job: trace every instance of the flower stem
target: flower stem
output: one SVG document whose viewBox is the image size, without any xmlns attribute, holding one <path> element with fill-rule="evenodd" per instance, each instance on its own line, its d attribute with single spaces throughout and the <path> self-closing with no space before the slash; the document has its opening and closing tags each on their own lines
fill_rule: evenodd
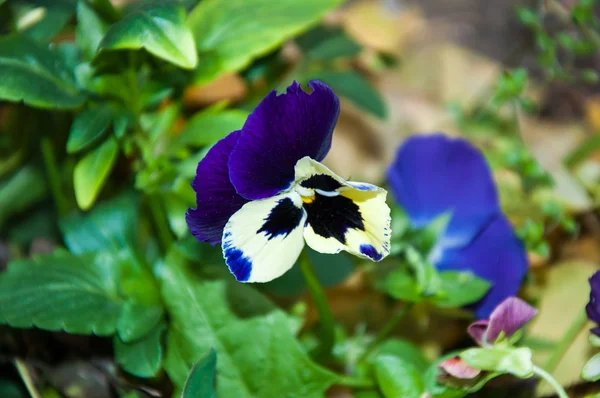
<svg viewBox="0 0 600 398">
<path fill-rule="evenodd" d="M 553 387 L 559 398 L 569 398 L 566 392 L 561 384 L 550 374 L 541 368 L 534 365 L 533 368 L 534 373 L 543 379 L 547 382 Z"/>
<path fill-rule="evenodd" d="M 338 381 L 336 384 L 348 387 L 357 388 L 370 388 L 375 386 L 375 384 L 372 380 L 368 379 L 362 379 L 349 376 L 339 376 Z"/>
<path fill-rule="evenodd" d="M 401 308 L 396 311 L 392 317 L 388 322 L 379 332 L 375 338 L 366 348 L 362 355 L 359 357 L 358 362 L 360 362 L 366 358 L 380 343 L 384 341 L 406 315 L 412 308 L 414 303 L 405 303 Z"/>
<path fill-rule="evenodd" d="M 335 326 L 333 316 L 323 289 L 316 275 L 307 251 L 303 251 L 299 258 L 299 265 L 311 296 L 314 302 L 319 317 L 321 341 L 315 356 L 322 358 L 328 358 L 331 354 L 335 339 Z"/>
<path fill-rule="evenodd" d="M 164 252 L 166 253 L 169 249 L 174 241 L 164 210 L 160 202 L 158 197 L 154 196 L 148 196 L 148 203 L 153 219 L 157 233 L 159 241 L 161 245 Z"/>
<path fill-rule="evenodd" d="M 68 208 L 67 202 L 61 187 L 61 179 L 59 169 L 57 165 L 52 144 L 48 137 L 43 137 L 41 140 L 40 146 L 45 167 L 48 176 L 50 187 L 57 211 L 60 216 L 65 214 Z"/>
<path fill-rule="evenodd" d="M 30 373 L 25 362 L 20 359 L 16 358 L 15 363 L 16 368 L 24 383 L 27 390 L 32 398 L 41 398 L 41 396 L 37 390 L 34 384 Z"/>
<path fill-rule="evenodd" d="M 572 322 L 570 326 L 555 347 L 550 357 L 546 362 L 543 367 L 548 372 L 552 373 L 564 355 L 572 344 L 579 333 L 584 329 L 587 322 L 587 316 L 585 311 L 579 311 L 576 318 Z"/>
</svg>

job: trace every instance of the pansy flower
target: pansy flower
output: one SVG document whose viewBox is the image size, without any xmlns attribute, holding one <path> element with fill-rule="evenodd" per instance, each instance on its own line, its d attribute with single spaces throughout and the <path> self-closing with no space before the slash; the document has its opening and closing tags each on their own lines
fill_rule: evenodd
<svg viewBox="0 0 600 398">
<path fill-rule="evenodd" d="M 469 326 L 467 330 L 469 334 L 478 345 L 484 347 L 490 347 L 500 340 L 499 338 L 510 339 L 515 333 L 523 328 L 538 313 L 537 309 L 517 297 L 509 297 L 500 303 L 491 313 L 489 319 L 476 321 Z M 481 371 L 466 364 L 463 360 L 458 357 L 452 357 L 440 363 L 438 366 L 446 375 L 459 379 L 473 379 L 479 375 Z"/>
<path fill-rule="evenodd" d="M 501 211 L 497 192 L 490 170 L 482 154 L 464 139 L 453 139 L 441 134 L 411 137 L 398 150 L 394 161 L 389 168 L 387 174 L 392 193 L 409 217 L 412 227 L 420 229 L 445 213 L 451 213 L 449 221 L 429 256 L 429 260 L 440 270 L 469 270 L 479 277 L 488 281 L 493 285 L 485 297 L 473 306 L 477 318 L 486 318 L 497 305 L 507 297 L 516 295 L 528 268 L 526 252 L 521 242 L 515 234 L 513 228 Z"/>
<path fill-rule="evenodd" d="M 596 271 L 589 280 L 590 286 L 590 298 L 586 308 L 587 317 L 598 325 L 600 325 L 600 275 L 600 271 Z M 591 332 L 600 337 L 600 326 L 598 326 L 591 329 Z"/>
<path fill-rule="evenodd" d="M 329 87 L 318 81 L 310 81 L 312 92 L 308 95 L 295 81 L 284 94 L 269 93 L 249 116 L 241 130 L 233 132 L 214 145 L 199 164 L 192 186 L 196 193 L 197 207 L 187 211 L 186 220 L 191 232 L 198 240 L 221 245 L 226 264 L 239 282 L 267 282 L 280 276 L 292 267 L 306 243 L 313 249 L 322 253 L 338 253 L 342 250 L 377 262 L 389 254 L 390 226 L 390 211 L 385 201 L 387 191 L 371 184 L 346 181 L 321 164 L 331 146 L 333 130 L 339 114 L 339 100 Z"/>
</svg>

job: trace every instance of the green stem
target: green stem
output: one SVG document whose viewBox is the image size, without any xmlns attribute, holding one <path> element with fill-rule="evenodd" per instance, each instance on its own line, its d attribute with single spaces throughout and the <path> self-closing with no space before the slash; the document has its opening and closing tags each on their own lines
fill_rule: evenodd
<svg viewBox="0 0 600 398">
<path fill-rule="evenodd" d="M 299 258 L 299 266 L 304 277 L 307 287 L 315 305 L 319 317 L 321 341 L 318 349 L 315 355 L 321 358 L 330 358 L 335 340 L 335 325 L 333 316 L 323 289 L 315 273 L 310 259 L 307 252 L 303 251 Z"/>
<path fill-rule="evenodd" d="M 34 384 L 29 371 L 26 364 L 19 358 L 15 359 L 15 364 L 16 368 L 24 383 L 27 390 L 32 398 L 41 398 L 41 396 L 37 390 Z"/>
<path fill-rule="evenodd" d="M 414 303 L 405 303 L 401 308 L 396 311 L 392 317 L 387 323 L 379 332 L 375 338 L 366 348 L 362 355 L 359 357 L 358 362 L 360 362 L 366 358 L 378 345 L 384 341 L 400 322 L 413 307 Z"/>
<path fill-rule="evenodd" d="M 148 202 L 155 226 L 157 232 L 158 238 L 164 252 L 166 253 L 174 242 L 173 236 L 170 229 L 167 218 L 165 214 L 161 203 L 158 197 L 154 196 L 148 196 Z"/>
<path fill-rule="evenodd" d="M 43 137 L 40 144 L 43 160 L 48 177 L 52 194 L 59 216 L 65 214 L 68 208 L 67 202 L 62 190 L 60 173 L 57 165 L 52 144 L 48 137 Z"/>
<path fill-rule="evenodd" d="M 338 376 L 338 381 L 336 384 L 348 387 L 355 388 L 370 388 L 375 387 L 375 383 L 369 379 L 362 379 L 356 378 L 349 376 Z"/>
<path fill-rule="evenodd" d="M 584 329 L 587 322 L 587 316 L 585 311 L 579 311 L 576 318 L 572 322 L 570 326 L 560 340 L 554 349 L 550 357 L 546 362 L 543 367 L 548 372 L 552 373 L 564 355 L 572 344 L 579 333 Z"/>
<path fill-rule="evenodd" d="M 534 365 L 533 368 L 534 373 L 543 379 L 547 382 L 553 387 L 559 398 L 569 398 L 569 397 L 561 384 L 557 380 L 553 378 L 551 374 L 540 368 Z"/>
</svg>

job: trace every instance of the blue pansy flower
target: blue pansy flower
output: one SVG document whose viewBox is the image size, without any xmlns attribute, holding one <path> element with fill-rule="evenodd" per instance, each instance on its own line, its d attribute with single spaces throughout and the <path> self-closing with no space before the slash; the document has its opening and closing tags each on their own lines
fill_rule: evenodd
<svg viewBox="0 0 600 398">
<path fill-rule="evenodd" d="M 482 154 L 466 140 L 449 138 L 441 134 L 411 137 L 398 149 L 395 160 L 388 169 L 387 174 L 391 190 L 396 200 L 405 210 L 413 227 L 418 228 L 425 226 L 444 213 L 451 212 L 451 217 L 430 255 L 429 260 L 440 270 L 469 270 L 479 277 L 492 282 L 492 287 L 483 299 L 473 306 L 477 318 L 487 318 L 495 307 L 508 297 L 516 295 L 528 268 L 527 256 L 523 245 L 516 235 L 510 223 L 501 211 L 497 191 L 489 168 Z"/>
<path fill-rule="evenodd" d="M 306 242 L 311 248 L 322 253 L 337 253 L 343 250 L 378 262 L 389 253 L 390 227 L 390 210 L 385 202 L 387 191 L 371 184 L 345 181 L 319 162 L 325 158 L 331 146 L 333 130 L 339 114 L 339 100 L 329 87 L 318 81 L 310 81 L 312 92 L 307 95 L 295 81 L 281 96 L 272 90 L 249 116 L 241 130 L 233 132 L 215 144 L 199 164 L 192 186 L 196 193 L 197 207 L 187 211 L 186 220 L 191 232 L 198 240 L 221 245 L 227 266 L 239 282 L 267 282 L 280 276 L 293 266 Z"/>
</svg>

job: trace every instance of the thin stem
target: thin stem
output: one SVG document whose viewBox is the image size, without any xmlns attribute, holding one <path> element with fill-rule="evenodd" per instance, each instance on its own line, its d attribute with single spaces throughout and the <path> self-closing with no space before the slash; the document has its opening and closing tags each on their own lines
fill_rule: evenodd
<svg viewBox="0 0 600 398">
<path fill-rule="evenodd" d="M 148 196 L 148 202 L 155 226 L 157 232 L 158 238 L 164 252 L 166 253 L 173 243 L 174 241 L 166 215 L 160 202 L 158 197 L 154 196 Z"/>
<path fill-rule="evenodd" d="M 534 373 L 543 379 L 547 382 L 553 387 L 559 398 L 569 398 L 569 397 L 561 384 L 557 380 L 553 378 L 551 374 L 540 368 L 534 365 L 533 368 Z"/>
<path fill-rule="evenodd" d="M 15 358 L 15 365 L 19 374 L 21 377 L 28 391 L 32 398 L 41 398 L 41 396 L 37 390 L 33 382 L 31 375 L 27 366 L 21 359 Z"/>
<path fill-rule="evenodd" d="M 62 190 L 60 173 L 57 165 L 52 144 L 48 137 L 43 137 L 40 144 L 43 160 L 48 177 L 53 198 L 59 215 L 64 215 L 68 208 L 67 202 Z"/>
<path fill-rule="evenodd" d="M 392 317 L 387 323 L 379 332 L 373 341 L 368 345 L 363 353 L 358 360 L 359 362 L 365 359 L 378 345 L 384 341 L 400 322 L 413 307 L 414 303 L 405 303 L 401 308 L 396 311 Z"/>
<path fill-rule="evenodd" d="M 572 322 L 570 326 L 560 340 L 554 349 L 550 357 L 544 365 L 543 368 L 548 372 L 552 373 L 579 333 L 584 329 L 587 322 L 587 316 L 585 311 L 579 311 L 576 318 Z"/>
<path fill-rule="evenodd" d="M 323 289 L 315 273 L 310 259 L 307 252 L 303 251 L 299 258 L 299 266 L 304 277 L 307 287 L 315 305 L 319 317 L 321 341 L 316 353 L 316 357 L 326 358 L 330 357 L 335 340 L 335 328 L 334 319 L 325 294 Z"/>
<path fill-rule="evenodd" d="M 348 387 L 357 388 L 371 388 L 375 386 L 375 384 L 372 380 L 368 379 L 362 379 L 356 378 L 349 376 L 338 376 L 338 381 L 336 384 Z"/>
</svg>

